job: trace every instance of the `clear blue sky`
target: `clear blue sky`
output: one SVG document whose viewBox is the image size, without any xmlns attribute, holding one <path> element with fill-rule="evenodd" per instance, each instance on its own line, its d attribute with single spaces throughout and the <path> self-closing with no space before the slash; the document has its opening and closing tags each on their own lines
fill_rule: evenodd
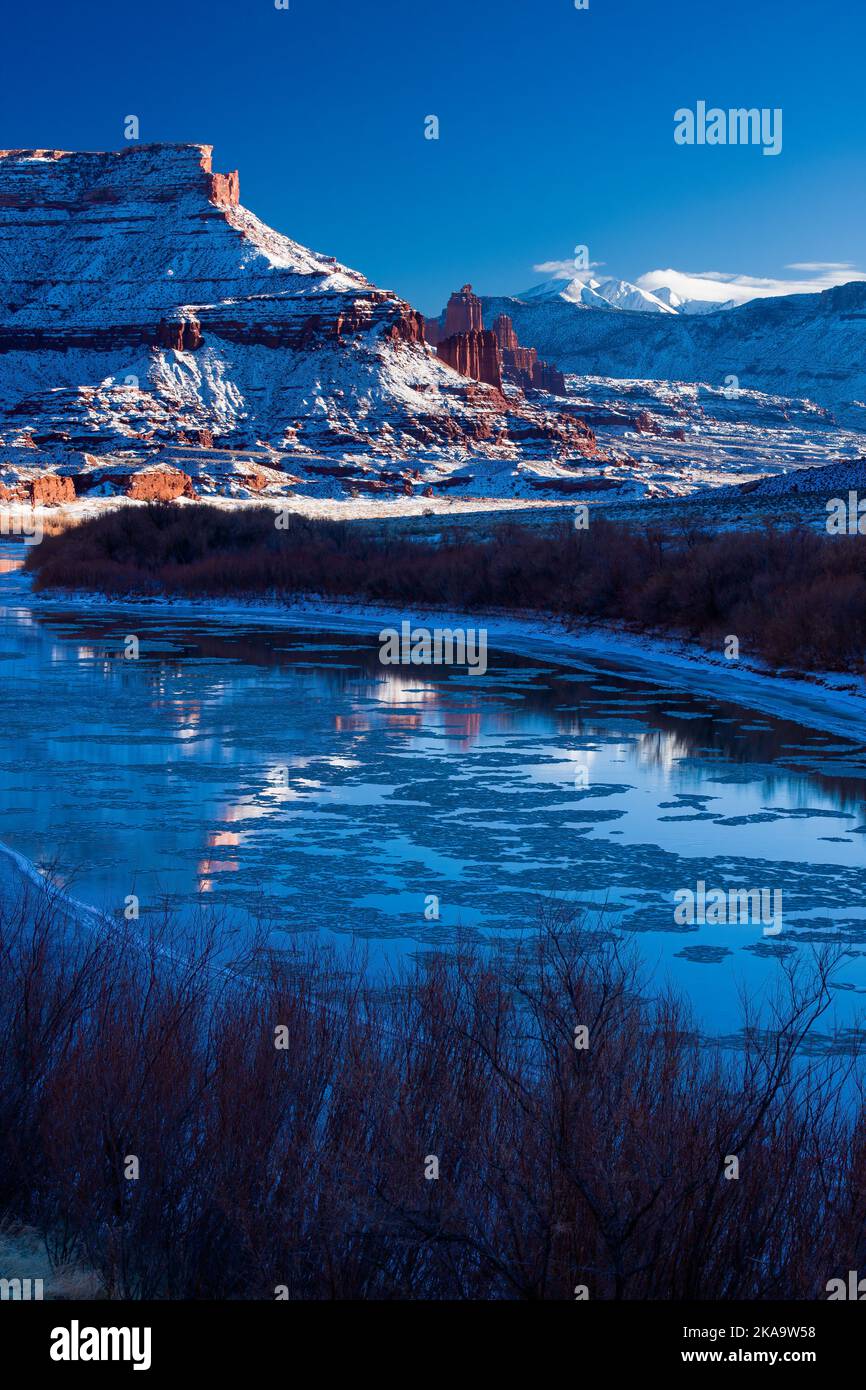
<svg viewBox="0 0 866 1390">
<path fill-rule="evenodd" d="M 866 7 L 858 0 L 724 0 L 592 0 L 586 12 L 565 0 L 291 0 L 288 11 L 276 11 L 272 0 L 115 1 L 13 0 L 4 15 L 0 81 L 0 146 L 111 149 L 123 145 L 123 117 L 139 115 L 142 140 L 212 142 L 215 169 L 240 169 L 242 201 L 266 221 L 305 244 L 337 256 L 431 313 L 466 279 L 483 293 L 514 292 L 542 278 L 532 265 L 566 257 L 581 242 L 608 272 L 631 278 L 656 267 L 777 277 L 793 262 L 849 262 L 866 270 Z M 775 159 L 754 148 L 682 149 L 673 142 L 673 111 L 701 99 L 718 106 L 782 107 L 784 151 Z M 431 113 L 440 117 L 440 140 L 423 139 L 423 121 Z"/>
</svg>

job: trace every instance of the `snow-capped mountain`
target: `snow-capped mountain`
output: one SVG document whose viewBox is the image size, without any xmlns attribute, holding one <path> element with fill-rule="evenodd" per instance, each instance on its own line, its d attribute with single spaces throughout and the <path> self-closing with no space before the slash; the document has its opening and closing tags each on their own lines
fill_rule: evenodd
<svg viewBox="0 0 866 1390">
<path fill-rule="evenodd" d="M 654 297 L 670 307 L 680 314 L 691 315 L 712 313 L 718 311 L 730 309 L 736 306 L 736 300 L 730 299 L 722 302 L 692 298 L 684 298 L 667 286 L 656 289 L 653 293 Z"/>
<path fill-rule="evenodd" d="M 556 300 L 589 308 L 610 309 L 658 314 L 703 314 L 733 307 L 733 300 L 722 303 L 681 297 L 667 286 L 651 292 L 628 281 L 612 277 L 601 279 L 578 276 L 569 281 L 560 278 L 547 280 L 520 293 L 516 298 L 525 302 Z"/>
<path fill-rule="evenodd" d="M 761 299 L 720 312 L 704 314 L 599 312 L 559 296 L 483 298 L 484 315 L 509 314 L 521 341 L 531 341 L 542 355 L 556 361 L 564 372 L 629 380 L 700 382 L 811 400 L 836 412 L 839 421 L 862 430 L 866 412 L 866 282 L 855 281 L 822 292 Z"/>
<path fill-rule="evenodd" d="M 336 476 L 335 461 L 354 460 L 355 482 L 373 487 L 391 462 L 483 455 L 502 458 L 595 450 L 591 431 L 573 416 L 563 416 L 463 376 L 439 359 L 424 340 L 423 317 L 397 295 L 372 285 L 363 275 L 274 231 L 239 204 L 238 176 L 213 173 L 210 145 L 131 145 L 118 154 L 25 150 L 0 152 L 0 446 L 35 450 L 72 469 L 82 457 L 133 452 L 146 455 L 165 447 L 269 451 L 277 477 L 316 457 Z M 389 473 L 390 485 L 412 491 L 413 474 L 398 466 Z"/>
</svg>

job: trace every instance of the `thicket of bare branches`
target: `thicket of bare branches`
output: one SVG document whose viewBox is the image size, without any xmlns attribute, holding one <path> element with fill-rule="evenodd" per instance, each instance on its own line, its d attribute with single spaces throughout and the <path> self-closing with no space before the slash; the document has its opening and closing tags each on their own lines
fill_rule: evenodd
<svg viewBox="0 0 866 1390">
<path fill-rule="evenodd" d="M 157 503 L 146 508 L 116 511 L 90 520 L 29 550 L 27 564 L 39 588 L 59 586 L 113 594 L 170 592 L 193 596 L 317 594 L 406 606 L 443 606 L 460 611 L 538 610 L 573 619 L 625 622 L 641 629 L 680 633 L 719 645 L 727 634 L 738 635 L 741 653 L 804 669 L 863 670 L 866 659 L 866 537 L 820 534 L 804 529 L 707 533 L 628 528 L 595 517 L 585 532 L 565 525 L 547 534 L 529 526 L 501 525 L 490 539 L 475 539 L 469 532 L 441 536 L 434 545 L 379 533 L 357 522 L 312 521 L 293 515 L 286 529 L 276 530 L 273 511 L 264 508 L 232 513 L 202 504 L 191 508 Z"/>
<path fill-rule="evenodd" d="M 557 910 L 497 950 L 458 949 L 374 982 L 360 961 L 302 945 L 278 960 L 256 951 L 226 967 L 224 938 L 206 927 L 180 952 L 167 924 L 145 933 L 137 923 L 96 932 L 73 929 L 58 900 L 34 891 L 25 902 L 0 904 L 0 1213 L 37 1225 L 59 1259 L 75 1258 L 99 1272 L 111 1297 L 272 1298 L 282 1285 L 292 1299 L 572 1299 L 581 1284 L 593 1299 L 718 1299 L 822 1296 L 828 1279 L 863 1264 L 866 1146 L 847 1063 L 807 1061 L 803 1041 L 828 1004 L 828 961 L 786 976 L 774 1020 L 747 1026 L 742 1050 L 719 1051 L 695 1035 L 683 1005 L 671 996 L 649 1001 L 630 957 Z M 739 1160 L 739 1178 L 725 1178 L 728 1155 Z M 277 1026 L 287 1028 L 288 1048 L 275 1047 Z M 139 1160 L 139 1178 L 125 1177 L 131 1154 Z"/>
</svg>

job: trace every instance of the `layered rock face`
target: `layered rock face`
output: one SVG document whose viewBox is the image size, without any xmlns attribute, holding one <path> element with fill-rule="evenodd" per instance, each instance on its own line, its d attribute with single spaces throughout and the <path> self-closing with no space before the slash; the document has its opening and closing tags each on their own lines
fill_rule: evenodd
<svg viewBox="0 0 866 1390">
<path fill-rule="evenodd" d="M 512 457 L 529 430 L 540 453 L 574 449 L 573 422 L 501 395 L 496 339 L 482 330 L 480 302 L 467 286 L 456 295 L 452 318 L 469 341 L 451 351 L 463 380 L 425 342 L 424 319 L 409 304 L 328 256 L 317 254 L 272 230 L 239 204 L 239 175 L 214 173 L 209 145 L 130 146 L 118 153 L 72 153 L 54 150 L 0 151 L 0 471 L 26 448 L 73 475 L 85 449 L 93 456 L 150 455 L 189 442 L 211 450 L 264 450 L 275 456 L 409 459 L 424 451 L 432 458 L 477 454 Z M 580 446 L 592 453 L 593 437 L 587 427 Z"/>
<path fill-rule="evenodd" d="M 54 506 L 74 501 L 76 496 L 73 478 L 50 473 L 42 475 L 30 476 L 22 475 L 10 485 L 0 483 L 0 502 L 25 502 L 32 505 Z"/>
<path fill-rule="evenodd" d="M 211 340 L 255 346 L 309 348 L 375 329 L 392 328 L 398 340 L 421 341 L 417 315 L 395 296 L 377 290 L 361 276 L 274 233 L 239 205 L 238 175 L 212 173 L 210 146 L 132 146 L 118 154 L 79 154 L 56 151 L 0 151 L 0 267 L 4 301 L 0 318 L 0 351 L 82 349 L 111 352 L 118 349 L 161 348 L 193 353 Z"/>
<path fill-rule="evenodd" d="M 486 383 L 501 391 L 502 385 L 502 358 L 495 335 L 491 331 L 482 329 L 452 334 L 437 345 L 437 355 L 461 374 Z"/>
<path fill-rule="evenodd" d="M 495 320 L 493 330 L 501 350 L 504 375 L 525 390 L 532 389 L 547 391 L 556 394 L 565 394 L 564 374 L 552 365 L 539 359 L 535 348 L 520 347 L 511 317 L 501 313 Z"/>
<path fill-rule="evenodd" d="M 126 495 L 136 500 L 161 501 L 172 501 L 179 497 L 194 498 L 196 494 L 191 478 L 181 470 L 169 467 L 154 467 L 141 470 L 130 475 L 125 488 Z"/>
</svg>

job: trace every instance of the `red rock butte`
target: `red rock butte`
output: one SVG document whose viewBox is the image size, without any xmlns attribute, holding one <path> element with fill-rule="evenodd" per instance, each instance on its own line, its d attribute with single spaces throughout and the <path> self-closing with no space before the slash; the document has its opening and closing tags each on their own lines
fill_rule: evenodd
<svg viewBox="0 0 866 1390">
<path fill-rule="evenodd" d="M 91 179 L 89 197 L 96 202 L 121 201 L 120 190 L 114 200 L 105 183 L 105 178 L 119 172 L 124 184 L 124 197 L 138 188 L 153 191 L 151 171 L 154 160 L 164 169 L 171 167 L 176 190 L 203 191 L 216 206 L 237 206 L 239 202 L 239 176 L 237 170 L 227 174 L 214 173 L 212 169 L 212 146 L 203 144 L 143 144 L 132 142 L 119 151 L 69 151 L 57 149 L 18 149 L 0 150 L 0 168 L 0 207 L 16 207 L 23 210 L 36 206 L 49 206 L 58 209 L 78 206 L 82 197 L 88 198 L 88 175 Z M 64 185 L 69 189 L 69 200 L 63 201 Z M 144 179 L 139 178 L 139 169 L 145 169 Z"/>
<path fill-rule="evenodd" d="M 474 377 L 501 390 L 504 379 L 524 391 L 537 390 L 564 395 L 566 390 L 564 376 L 556 367 L 539 359 L 535 348 L 520 346 L 511 318 L 504 314 L 498 315 L 491 330 L 484 329 L 482 300 L 473 291 L 469 283 L 451 295 L 445 310 L 443 327 L 440 319 L 425 320 L 426 339 L 434 345 L 440 358 L 462 374 Z"/>
</svg>

